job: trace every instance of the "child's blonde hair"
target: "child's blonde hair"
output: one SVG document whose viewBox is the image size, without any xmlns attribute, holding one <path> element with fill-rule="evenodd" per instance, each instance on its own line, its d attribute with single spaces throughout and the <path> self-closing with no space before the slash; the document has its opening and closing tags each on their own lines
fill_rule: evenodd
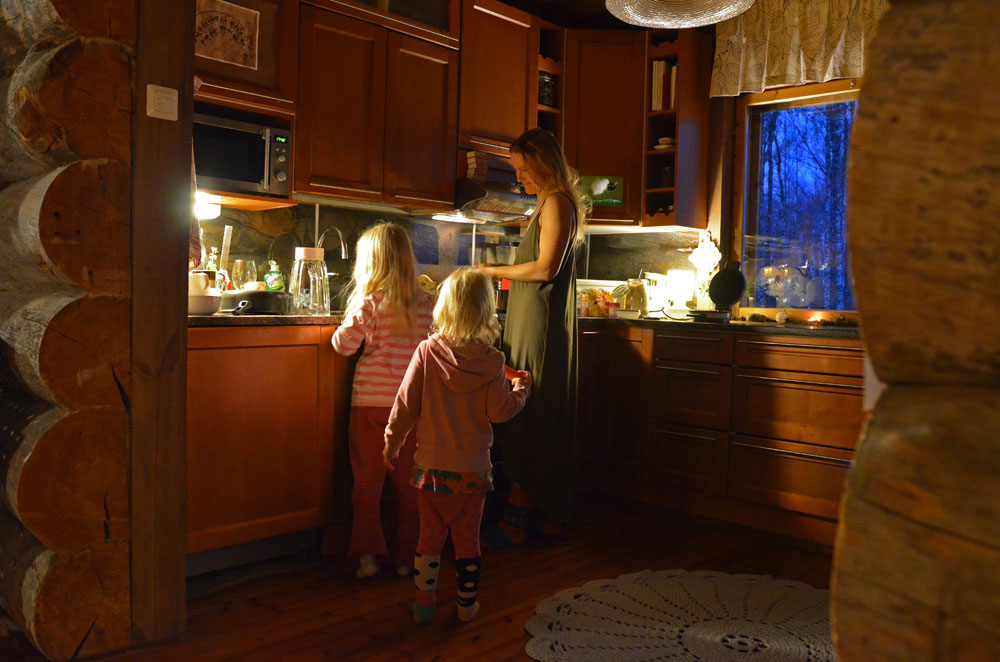
<svg viewBox="0 0 1000 662">
<path fill-rule="evenodd" d="M 451 273 L 441 284 L 437 301 L 433 312 L 434 330 L 451 345 L 481 344 L 492 345 L 499 336 L 501 329 L 496 314 L 496 301 L 491 278 L 473 267 L 462 267 Z"/>
<path fill-rule="evenodd" d="M 365 297 L 375 292 L 383 292 L 387 301 L 391 302 L 398 313 L 401 321 L 406 320 L 408 327 L 415 326 L 417 297 L 421 295 L 417 287 L 415 260 L 411 242 L 407 233 L 401 226 L 386 222 L 381 222 L 367 230 L 359 237 L 356 247 L 356 257 L 350 286 L 352 290 L 347 302 L 347 311 L 355 311 L 360 307 Z"/>
</svg>

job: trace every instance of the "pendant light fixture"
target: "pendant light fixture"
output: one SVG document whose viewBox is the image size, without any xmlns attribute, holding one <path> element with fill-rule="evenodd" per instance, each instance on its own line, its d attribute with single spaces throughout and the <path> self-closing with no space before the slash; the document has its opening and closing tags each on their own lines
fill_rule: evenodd
<svg viewBox="0 0 1000 662">
<path fill-rule="evenodd" d="M 688 28 L 716 23 L 741 14 L 754 4 L 754 0 L 606 0 L 605 4 L 608 11 L 617 18 L 627 23 L 640 26 L 656 28 Z"/>
</svg>

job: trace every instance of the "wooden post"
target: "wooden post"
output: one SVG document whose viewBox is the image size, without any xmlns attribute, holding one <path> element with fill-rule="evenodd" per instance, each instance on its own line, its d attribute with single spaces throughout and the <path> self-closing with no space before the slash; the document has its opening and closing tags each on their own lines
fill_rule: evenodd
<svg viewBox="0 0 1000 662">
<path fill-rule="evenodd" d="M 849 476 L 837 532 L 832 587 L 832 621 L 838 658 L 844 662 L 996 660 L 1000 633 L 1000 359 L 1000 299 L 995 291 L 1000 274 L 1000 196 L 995 192 L 1000 164 L 1000 87 L 990 74 L 1000 69 L 1000 50 L 990 26 L 1000 23 L 1000 6 L 993 0 L 920 1 L 894 0 L 881 21 L 870 51 L 851 145 L 849 235 L 862 331 L 876 374 L 889 385 L 876 403 Z"/>
</svg>

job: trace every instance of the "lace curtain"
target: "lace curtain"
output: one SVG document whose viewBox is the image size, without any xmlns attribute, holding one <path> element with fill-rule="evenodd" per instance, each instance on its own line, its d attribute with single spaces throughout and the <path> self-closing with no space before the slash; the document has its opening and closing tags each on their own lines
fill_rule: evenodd
<svg viewBox="0 0 1000 662">
<path fill-rule="evenodd" d="M 769 88 L 864 76 L 864 51 L 874 33 L 878 20 L 888 7 L 888 0 L 758 0 L 748 11 L 716 25 L 716 49 L 711 84 L 711 96 L 735 96 L 745 92 L 760 92 Z"/>
</svg>

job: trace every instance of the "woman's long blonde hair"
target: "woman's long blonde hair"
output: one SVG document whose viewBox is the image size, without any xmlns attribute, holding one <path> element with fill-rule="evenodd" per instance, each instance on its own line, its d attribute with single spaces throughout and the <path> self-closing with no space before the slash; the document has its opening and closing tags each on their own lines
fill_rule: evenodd
<svg viewBox="0 0 1000 662">
<path fill-rule="evenodd" d="M 575 238 L 576 243 L 581 243 L 585 237 L 585 224 L 591 209 L 591 201 L 583 194 L 579 173 L 568 164 L 561 146 L 549 131 L 539 128 L 527 130 L 510 145 L 510 151 L 521 155 L 524 159 L 531 175 L 544 190 L 564 193 L 570 198 L 576 211 L 577 220 Z"/>
<path fill-rule="evenodd" d="M 417 300 L 420 295 L 417 285 L 415 260 L 409 235 L 401 226 L 387 222 L 380 222 L 367 230 L 359 237 L 356 247 L 356 256 L 347 307 L 348 311 L 353 312 L 360 307 L 365 297 L 375 292 L 382 292 L 398 313 L 401 321 L 406 320 L 410 328 L 415 327 Z"/>
<path fill-rule="evenodd" d="M 435 331 L 451 345 L 483 344 L 492 346 L 502 330 L 496 316 L 496 302 L 492 279 L 482 272 L 472 267 L 462 267 L 453 272 L 442 282 L 433 314 Z"/>
</svg>

